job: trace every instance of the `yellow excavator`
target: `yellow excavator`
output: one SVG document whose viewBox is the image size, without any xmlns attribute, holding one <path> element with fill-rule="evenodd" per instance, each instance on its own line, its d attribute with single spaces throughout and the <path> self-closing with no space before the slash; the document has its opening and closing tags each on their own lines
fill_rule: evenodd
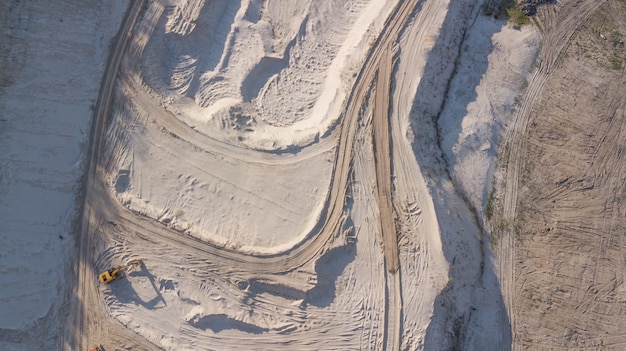
<svg viewBox="0 0 626 351">
<path fill-rule="evenodd" d="M 132 266 L 141 266 L 144 260 L 138 259 L 129 261 L 126 265 L 122 266 L 114 267 L 108 270 L 103 272 L 99 275 L 99 279 L 101 283 L 106 284 L 123 277 L 124 275 L 122 272 Z"/>
</svg>

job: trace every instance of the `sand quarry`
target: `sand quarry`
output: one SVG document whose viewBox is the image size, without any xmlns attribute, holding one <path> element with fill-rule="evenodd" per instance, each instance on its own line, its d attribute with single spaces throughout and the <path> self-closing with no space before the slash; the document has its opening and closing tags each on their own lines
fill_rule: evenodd
<svg viewBox="0 0 626 351">
<path fill-rule="evenodd" d="M 534 70 L 539 54 L 545 28 L 537 22 L 519 28 L 481 12 L 482 1 L 313 0 L 305 1 L 160 0 L 131 2 L 106 0 L 48 3 L 7 1 L 1 7 L 0 144 L 0 221 L 2 232 L 0 303 L 4 312 L 0 318 L 0 350 L 56 349 L 83 350 L 100 343 L 107 350 L 507 350 L 517 343 L 511 317 L 515 259 L 500 250 L 510 250 L 512 239 L 494 247 L 494 227 L 484 212 L 494 198 L 492 189 L 508 176 L 499 159 L 499 140 L 516 141 L 515 129 L 526 122 L 519 101 L 541 76 Z M 141 258 L 145 264 L 127 270 L 124 278 L 104 286 L 96 280 L 99 272 Z M 511 193 L 496 194 L 497 216 L 507 216 Z"/>
</svg>

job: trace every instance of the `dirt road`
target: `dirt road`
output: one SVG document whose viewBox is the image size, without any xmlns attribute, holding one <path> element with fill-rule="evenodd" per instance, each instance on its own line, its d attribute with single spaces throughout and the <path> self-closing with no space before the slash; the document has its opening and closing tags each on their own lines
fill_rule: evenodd
<svg viewBox="0 0 626 351">
<path fill-rule="evenodd" d="M 621 202 L 624 192 L 624 159 L 623 155 L 625 90 L 622 69 L 609 68 L 608 58 L 620 53 L 616 47 L 611 48 L 600 36 L 613 31 L 624 33 L 624 9 L 618 4 L 594 1 L 566 1 L 551 7 L 543 7 L 539 17 L 543 43 L 537 66 L 512 127 L 502 143 L 510 149 L 502 221 L 509 228 L 498 251 L 503 289 L 513 331 L 513 349 L 623 349 L 625 340 L 623 332 L 614 326 L 623 325 L 623 309 L 619 305 L 617 296 L 623 292 L 624 238 L 624 217 Z"/>
<path fill-rule="evenodd" d="M 146 1 L 133 3 L 124 21 L 108 63 L 96 109 L 90 149 L 90 160 L 78 263 L 78 279 L 71 309 L 72 318 L 69 324 L 77 327 L 67 329 L 63 345 L 64 349 L 86 349 L 93 342 L 106 340 L 109 345 L 139 349 L 155 349 L 154 345 L 138 337 L 109 316 L 96 284 L 93 252 L 99 236 L 109 232 L 121 231 L 136 235 L 138 239 L 158 240 L 206 259 L 226 273 L 231 272 L 236 278 L 275 280 L 275 284 L 288 284 L 290 288 L 304 292 L 312 287 L 309 274 L 314 274 L 313 263 L 328 247 L 328 241 L 341 230 L 354 139 L 360 108 L 379 68 L 381 55 L 386 52 L 385 66 L 381 69 L 387 81 L 381 80 L 379 86 L 383 94 L 378 107 L 381 111 L 387 110 L 391 60 L 390 48 L 417 1 L 401 2 L 389 18 L 381 35 L 372 48 L 350 95 L 337 136 L 338 143 L 331 186 L 327 197 L 325 209 L 319 223 L 301 244 L 282 253 L 270 255 L 247 255 L 208 244 L 183 235 L 155 221 L 135 215 L 113 198 L 109 191 L 102 167 L 106 160 L 102 159 L 105 132 L 112 109 L 114 87 L 120 82 L 132 91 L 133 85 L 133 60 L 119 80 L 120 66 L 125 54 L 136 54 L 141 51 L 142 39 L 131 41 L 134 26 L 146 5 Z M 237 150 L 209 139 L 182 124 L 166 111 L 153 115 L 156 124 L 168 129 L 172 133 L 196 146 L 210 148 L 212 152 L 222 152 L 252 161 L 255 157 L 248 152 Z M 383 200 L 381 216 L 387 222 L 382 226 L 386 228 L 395 226 L 391 215 L 389 145 L 388 133 L 376 134 L 379 145 L 387 145 L 387 155 L 378 154 L 381 167 L 377 178 L 381 189 L 387 189 Z M 385 331 L 386 349 L 398 349 L 400 344 L 399 311 L 401 307 L 395 276 L 389 289 L 392 298 L 387 314 L 392 320 Z M 398 269 L 395 233 L 383 229 L 388 270 L 394 273 Z M 294 160 L 269 156 L 264 158 L 264 162 L 293 162 Z M 297 157 L 303 157 L 328 146 L 322 144 L 304 152 Z M 386 115 L 382 114 L 380 121 L 384 121 Z M 284 274 L 292 277 L 285 281 Z M 282 274 L 275 278 L 271 274 Z"/>
<path fill-rule="evenodd" d="M 155 347 L 144 339 L 134 340 L 134 334 L 109 317 L 103 305 L 98 302 L 99 298 L 95 279 L 96 273 L 93 269 L 93 243 L 95 239 L 98 220 L 93 211 L 94 192 L 90 190 L 98 180 L 97 173 L 100 151 L 102 147 L 102 131 L 110 113 L 115 81 L 122 57 L 130 41 L 133 29 L 147 1 L 135 1 L 129 8 L 120 28 L 117 39 L 108 59 L 95 110 L 91 133 L 92 137 L 88 152 L 89 166 L 86 177 L 86 190 L 78 253 L 74 267 L 76 267 L 77 276 L 72 294 L 68 299 L 70 303 L 68 319 L 60 346 L 66 350 L 78 350 L 87 349 L 93 344 L 95 340 L 117 342 L 121 345 L 129 345 L 138 350 L 151 350 Z"/>
<path fill-rule="evenodd" d="M 386 274 L 386 306 L 385 323 L 387 332 L 386 337 L 385 350 L 398 350 L 400 343 L 402 302 L 401 297 L 400 276 L 397 272 L 399 268 L 398 249 L 398 240 L 396 232 L 396 225 L 393 210 L 391 178 L 391 165 L 390 158 L 391 154 L 389 124 L 390 123 L 388 114 L 393 52 L 392 47 L 388 47 L 382 57 L 377 77 L 376 92 L 376 100 L 372 127 L 377 196 L 379 212 L 379 226 L 382 240 L 387 272 L 392 274 Z"/>
<path fill-rule="evenodd" d="M 382 234 L 384 246 L 384 250 L 389 272 L 394 273 L 398 270 L 398 256 L 396 226 L 393 213 L 391 179 L 391 166 L 390 157 L 391 153 L 389 125 L 389 99 L 392 65 L 392 48 L 388 47 L 385 51 L 380 64 L 377 78 L 376 93 L 376 101 L 373 122 L 373 133 L 374 159 L 376 171 L 376 181 L 378 193 L 378 200 L 380 215 L 380 231 Z"/>
</svg>

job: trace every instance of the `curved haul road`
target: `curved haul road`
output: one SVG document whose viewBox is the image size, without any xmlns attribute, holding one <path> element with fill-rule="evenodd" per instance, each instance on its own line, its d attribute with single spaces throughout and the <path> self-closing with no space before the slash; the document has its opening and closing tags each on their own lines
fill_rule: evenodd
<svg viewBox="0 0 626 351">
<path fill-rule="evenodd" d="M 114 89 L 122 58 L 126 52 L 136 23 L 147 4 L 146 0 L 132 2 L 123 22 L 107 64 L 96 108 L 92 129 L 92 139 L 88 154 L 90 161 L 87 175 L 85 200 L 77 261 L 75 265 L 78 276 L 72 296 L 69 300 L 71 306 L 69 319 L 61 348 L 75 350 L 87 349 L 94 340 L 104 340 L 137 350 L 148 350 L 156 347 L 125 328 L 118 322 L 110 317 L 98 293 L 95 276 L 93 251 L 95 240 L 103 223 L 114 223 L 128 233 L 135 233 L 139 236 L 145 235 L 209 258 L 217 264 L 254 276 L 267 276 L 271 274 L 290 272 L 313 262 L 325 248 L 327 243 L 341 227 L 352 157 L 353 142 L 358 123 L 359 112 L 368 91 L 378 74 L 376 105 L 374 119 L 374 139 L 376 151 L 376 180 L 381 221 L 380 228 L 383 238 L 387 275 L 384 349 L 399 349 L 400 343 L 401 304 L 399 274 L 392 274 L 398 270 L 397 243 L 392 209 L 390 147 L 388 126 L 389 90 L 392 67 L 392 48 L 402 27 L 417 4 L 417 0 L 400 1 L 387 20 L 383 30 L 371 49 L 349 97 L 338 128 L 339 140 L 330 188 L 323 213 L 315 230 L 300 244 L 282 253 L 271 255 L 247 255 L 208 244 L 183 235 L 152 220 L 136 215 L 120 204 L 108 191 L 101 166 L 103 139 L 110 116 Z M 189 128 L 186 134 L 202 140 L 202 135 Z"/>
</svg>

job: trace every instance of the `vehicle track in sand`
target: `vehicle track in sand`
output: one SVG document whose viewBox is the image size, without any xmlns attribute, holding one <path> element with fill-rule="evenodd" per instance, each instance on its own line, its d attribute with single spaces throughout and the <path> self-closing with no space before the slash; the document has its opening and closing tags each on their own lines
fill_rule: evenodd
<svg viewBox="0 0 626 351">
<path fill-rule="evenodd" d="M 87 155 L 89 162 L 85 183 L 85 196 L 82 221 L 79 235 L 77 256 L 74 263 L 76 274 L 75 287 L 68 298 L 69 304 L 68 320 L 60 342 L 60 348 L 67 350 L 83 350 L 87 349 L 96 342 L 106 340 L 122 345 L 128 345 L 137 350 L 151 350 L 156 347 L 144 339 L 136 339 L 133 333 L 108 317 L 108 313 L 99 301 L 94 270 L 92 266 L 95 236 L 94 225 L 98 222 L 90 205 L 93 201 L 94 192 L 89 190 L 98 180 L 96 172 L 99 160 L 99 153 L 102 146 L 102 132 L 107 116 L 110 112 L 115 80 L 123 55 L 131 38 L 133 29 L 147 1 L 143 0 L 134 2 L 130 5 L 124 18 L 109 57 L 107 61 L 92 123 L 91 134 L 92 138 Z"/>
<path fill-rule="evenodd" d="M 153 228 L 147 227 L 150 220 L 146 220 L 139 226 L 132 225 L 137 217 L 111 196 L 104 181 L 93 187 L 103 201 L 97 208 L 106 220 L 113 220 L 133 230 L 142 229 L 178 242 L 184 246 L 199 248 L 209 254 L 231 262 L 224 262 L 230 265 L 245 263 L 247 270 L 260 273 L 282 273 L 297 268 L 308 262 L 321 251 L 331 235 L 337 233 L 342 222 L 343 210 L 352 156 L 352 143 L 358 123 L 359 110 L 376 73 L 381 53 L 396 36 L 412 8 L 409 3 L 403 3 L 400 11 L 396 11 L 388 21 L 394 25 L 387 24 L 380 38 L 388 38 L 375 45 L 349 99 L 340 129 L 339 144 L 325 211 L 315 232 L 308 235 L 306 240 L 285 252 L 267 255 L 261 254 L 249 255 L 226 249 L 191 238 L 183 236 L 167 227 L 156 223 Z M 187 132 L 176 137 L 187 140 L 188 135 L 193 135 L 192 145 L 203 145 L 203 135 L 187 127 Z M 172 122 L 173 116 L 161 112 L 164 121 L 161 126 L 175 126 L 177 131 L 184 132 L 182 124 Z M 304 155 L 294 156 L 300 158 L 307 157 L 305 152 Z M 265 156 L 262 161 L 256 160 L 258 162 L 265 162 Z"/>
<path fill-rule="evenodd" d="M 418 0 L 400 2 L 392 12 L 379 36 L 370 51 L 347 102 L 341 125 L 337 127 L 338 143 L 332 179 L 326 202 L 326 206 L 315 233 L 310 233 L 305 241 L 282 253 L 270 255 L 247 255 L 217 247 L 183 235 L 153 220 L 137 216 L 113 198 L 106 184 L 102 168 L 103 137 L 110 119 L 114 89 L 116 85 L 120 64 L 132 38 L 133 29 L 142 11 L 147 5 L 146 1 L 133 2 L 123 22 L 106 68 L 92 127 L 92 139 L 88 155 L 90 161 L 87 175 L 85 201 L 77 262 L 77 283 L 72 302 L 70 324 L 76 328 L 67 328 L 62 343 L 65 349 L 85 349 L 97 340 L 107 340 L 111 343 L 135 349 L 155 349 L 154 345 L 141 338 L 132 338 L 134 334 L 109 316 L 98 292 L 95 278 L 93 250 L 99 230 L 105 230 L 107 225 L 119 226 L 128 232 L 160 240 L 196 253 L 221 266 L 249 277 L 291 272 L 313 261 L 325 248 L 329 239 L 341 229 L 352 156 L 352 145 L 358 125 L 359 111 L 379 68 L 381 56 L 386 51 L 384 75 L 390 78 L 391 66 L 391 48 L 409 15 L 416 5 Z M 228 153 L 249 161 L 254 159 L 251 152 L 217 142 L 198 133 L 165 113 L 166 117 L 160 120 L 169 131 L 197 146 L 201 145 L 218 149 L 225 148 Z M 391 303 L 386 314 L 392 321 L 387 320 L 385 333 L 386 349 L 399 349 L 401 332 L 399 324 L 401 307 L 399 292 L 399 275 L 395 274 L 387 290 L 392 296 L 387 298 Z M 388 270 L 397 271 L 397 245 L 394 228 L 393 233 L 383 230 Z M 389 154 L 382 170 L 377 168 L 377 182 L 390 190 L 390 173 Z M 392 213 L 390 202 L 391 193 L 387 190 L 382 207 L 383 213 Z M 270 162 L 290 162 L 282 158 L 269 155 Z M 385 101 L 377 109 L 388 110 L 388 90 Z M 390 145 L 381 138 L 378 145 Z"/>
<path fill-rule="evenodd" d="M 391 162 L 390 158 L 391 152 L 389 124 L 389 107 L 391 84 L 392 58 L 393 54 L 391 47 L 387 47 L 382 57 L 377 76 L 375 104 L 373 123 L 373 127 L 374 163 L 375 163 L 378 204 L 380 215 L 380 230 L 383 240 L 384 250 L 387 268 L 390 273 L 395 273 L 398 269 L 398 254 L 396 228 L 393 212 L 391 178 Z"/>
<path fill-rule="evenodd" d="M 582 349 L 623 350 L 626 340 L 624 329 L 624 235 L 626 228 L 624 209 L 626 164 L 624 149 L 626 93 L 623 64 L 626 53 L 623 46 L 616 45 L 626 31 L 626 10 L 621 2 L 600 2 L 582 23 L 565 48 L 545 85 L 543 97 L 532 108 L 528 129 L 517 212 L 523 217 L 516 246 L 515 314 L 519 321 L 515 343 L 515 349 L 541 348 L 559 350 Z M 614 59 L 623 62 L 616 66 Z"/>
<path fill-rule="evenodd" d="M 393 46 L 388 46 L 382 56 L 378 71 L 376 83 L 375 104 L 372 127 L 377 200 L 379 212 L 379 230 L 381 234 L 386 267 L 385 288 L 385 340 L 384 344 L 386 350 L 395 350 L 399 349 L 401 338 L 402 303 L 399 268 L 398 245 L 395 216 L 393 212 L 393 205 L 391 177 L 391 135 L 389 129 L 389 114 L 391 83 L 393 66 Z"/>
<path fill-rule="evenodd" d="M 514 114 L 512 123 L 508 128 L 501 143 L 508 151 L 508 155 L 504 156 L 507 161 L 507 167 L 503 197 L 503 221 L 508 224 L 497 252 L 502 292 L 507 309 L 508 316 L 513 334 L 513 344 L 515 348 L 516 331 L 518 327 L 516 323 L 515 306 L 516 301 L 514 285 L 517 279 L 515 269 L 515 227 L 521 175 L 524 159 L 525 141 L 531 109 L 542 97 L 546 83 L 550 77 L 551 70 L 558 64 L 562 52 L 570 43 L 572 37 L 584 22 L 602 2 L 592 0 L 580 1 L 572 1 L 559 2 L 557 10 L 551 6 L 541 6 L 538 18 L 542 40 L 541 51 L 537 60 L 536 69 L 531 78 L 520 109 Z"/>
</svg>

